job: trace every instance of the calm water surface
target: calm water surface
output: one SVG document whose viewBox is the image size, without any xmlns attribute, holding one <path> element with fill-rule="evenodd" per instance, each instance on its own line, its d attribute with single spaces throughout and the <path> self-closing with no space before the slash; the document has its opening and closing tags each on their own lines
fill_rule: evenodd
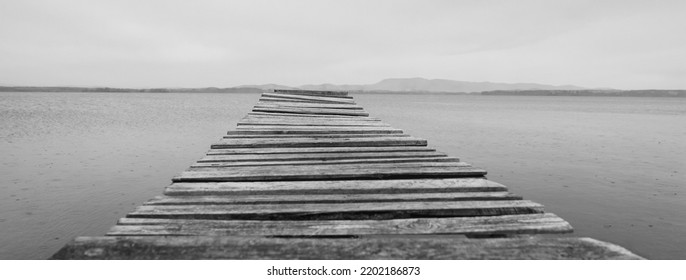
<svg viewBox="0 0 686 280">
<path fill-rule="evenodd" d="M 436 148 L 489 171 L 489 179 L 505 184 L 515 193 L 545 205 L 547 211 L 555 213 L 572 223 L 576 235 L 588 236 L 622 245 L 645 257 L 686 259 L 686 99 L 655 98 L 530 97 L 371 95 L 357 95 L 355 99 L 373 115 L 415 136 L 426 138 Z M 106 93 L 0 93 L 0 259 L 39 259 L 48 257 L 72 238 L 81 235 L 102 235 L 120 218 L 148 199 L 160 194 L 174 176 L 202 156 L 209 146 L 246 114 L 257 100 L 257 94 Z"/>
</svg>

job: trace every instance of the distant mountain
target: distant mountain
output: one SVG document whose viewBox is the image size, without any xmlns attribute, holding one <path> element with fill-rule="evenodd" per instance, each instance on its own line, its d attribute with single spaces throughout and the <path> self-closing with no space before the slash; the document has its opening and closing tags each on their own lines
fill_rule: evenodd
<svg viewBox="0 0 686 280">
<path fill-rule="evenodd" d="M 453 80 L 441 79 L 407 78 L 393 78 L 391 79 L 386 79 L 374 84 L 360 85 L 336 85 L 332 84 L 310 85 L 303 85 L 298 88 L 309 90 L 331 90 L 354 91 L 412 91 L 435 92 L 479 92 L 501 90 L 582 90 L 586 88 L 570 85 L 557 86 L 531 83 L 504 83 L 482 82 L 470 82 Z"/>
<path fill-rule="evenodd" d="M 299 89 L 295 87 L 285 86 L 286 85 L 273 84 L 269 83 L 271 84 L 250 85 L 243 85 L 235 87 L 237 88 L 258 88 L 263 90 L 276 89 Z"/>
</svg>

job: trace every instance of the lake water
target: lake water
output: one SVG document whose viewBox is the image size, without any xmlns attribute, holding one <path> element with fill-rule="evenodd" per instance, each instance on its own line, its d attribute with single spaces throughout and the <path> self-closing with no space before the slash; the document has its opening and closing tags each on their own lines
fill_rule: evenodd
<svg viewBox="0 0 686 280">
<path fill-rule="evenodd" d="M 569 221 L 575 228 L 574 235 L 587 236 L 621 245 L 645 257 L 663 259 L 686 259 L 686 125 L 686 99 L 663 98 L 569 97 L 531 97 L 369 94 L 354 96 L 372 115 L 415 136 L 428 139 L 431 146 L 489 171 L 488 178 L 506 185 L 515 193 L 545 205 L 547 210 Z M 80 235 L 102 235 L 120 218 L 148 199 L 160 194 L 173 177 L 201 157 L 208 148 L 249 111 L 258 98 L 258 94 L 108 93 L 0 93 L 0 259 L 45 259 L 73 238 Z"/>
</svg>

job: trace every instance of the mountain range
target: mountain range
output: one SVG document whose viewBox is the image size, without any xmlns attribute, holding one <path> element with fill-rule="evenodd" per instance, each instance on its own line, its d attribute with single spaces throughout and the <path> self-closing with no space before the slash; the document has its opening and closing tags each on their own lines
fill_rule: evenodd
<svg viewBox="0 0 686 280">
<path fill-rule="evenodd" d="M 442 79 L 408 78 L 390 78 L 373 84 L 351 85 L 323 84 L 309 84 L 296 87 L 274 84 L 252 85 L 243 85 L 239 87 L 251 87 L 265 89 L 292 89 L 315 90 L 350 91 L 384 91 L 417 92 L 453 92 L 472 93 L 489 91 L 504 90 L 510 91 L 517 90 L 584 90 L 588 88 L 570 85 L 563 85 L 559 86 L 530 83 L 507 83 L 485 82 L 472 82 Z"/>
</svg>

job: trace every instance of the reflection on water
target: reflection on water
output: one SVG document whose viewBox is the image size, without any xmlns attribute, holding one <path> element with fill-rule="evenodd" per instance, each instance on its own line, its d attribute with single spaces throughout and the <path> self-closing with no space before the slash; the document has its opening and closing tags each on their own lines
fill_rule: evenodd
<svg viewBox="0 0 686 280">
<path fill-rule="evenodd" d="M 649 258 L 686 258 L 686 218 L 685 185 L 686 177 L 686 100 L 665 98 L 627 98 L 553 97 L 357 95 L 355 99 L 373 115 L 415 136 L 427 138 L 432 146 L 489 171 L 489 178 L 507 185 L 516 193 L 546 205 L 546 210 L 555 213 L 571 222 L 577 234 L 617 243 Z M 0 254 L 0 258 L 46 258 L 72 238 L 79 235 L 102 235 L 121 217 L 146 200 L 160 194 L 171 178 L 202 156 L 209 146 L 246 114 L 259 97 L 254 94 L 83 93 L 0 93 Z"/>
</svg>

